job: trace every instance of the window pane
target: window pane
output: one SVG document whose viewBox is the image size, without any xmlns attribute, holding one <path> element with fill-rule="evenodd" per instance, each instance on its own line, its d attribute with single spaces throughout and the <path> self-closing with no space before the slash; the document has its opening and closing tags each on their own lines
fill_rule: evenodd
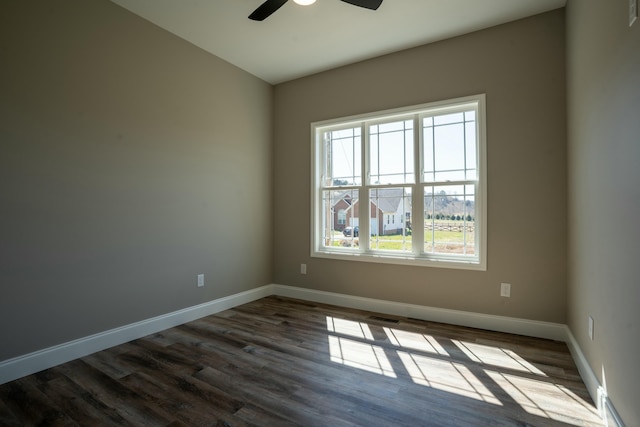
<svg viewBox="0 0 640 427">
<path fill-rule="evenodd" d="M 326 190 L 322 192 L 322 208 L 323 212 L 322 219 L 323 223 L 322 234 L 323 246 L 328 247 L 336 247 L 357 248 L 359 243 L 358 228 L 358 190 Z"/>
<path fill-rule="evenodd" d="M 371 184 L 386 184 L 409 183 L 414 181 L 413 132 L 413 120 L 400 121 L 370 126 L 369 133 Z"/>
<path fill-rule="evenodd" d="M 464 114 L 465 120 L 466 122 L 475 121 L 476 119 L 476 112 L 473 110 L 469 110 L 471 111 L 466 111 Z"/>
<path fill-rule="evenodd" d="M 477 179 L 477 174 L 476 141 L 476 121 L 470 121 L 465 124 L 466 144 L 465 142 L 466 154 L 466 179 L 471 180 Z M 466 115 L 470 113 L 465 113 Z"/>
<path fill-rule="evenodd" d="M 434 129 L 432 125 L 427 126 L 426 124 L 423 130 L 423 161 L 424 175 L 423 180 L 426 182 L 432 182 L 435 180 L 434 149 Z M 433 117 L 424 118 L 425 123 L 432 123 L 433 121 Z"/>
<path fill-rule="evenodd" d="M 325 186 L 346 185 L 357 185 L 361 184 L 361 127 L 352 128 L 334 131 L 324 132 L 325 150 L 326 161 L 324 166 Z"/>
<path fill-rule="evenodd" d="M 369 193 L 370 201 L 370 249 L 374 250 L 397 251 L 412 251 L 411 228 L 411 188 L 396 187 L 398 188 L 391 188 L 371 189 Z"/>
<path fill-rule="evenodd" d="M 424 182 L 439 182 L 473 180 L 477 179 L 476 138 L 476 132 L 475 111 L 471 110 L 463 113 L 455 113 L 423 118 L 423 158 L 424 172 L 422 178 Z"/>
<path fill-rule="evenodd" d="M 465 157 L 464 144 L 465 134 L 463 124 L 459 123 L 439 126 L 436 126 L 434 133 L 435 180 L 440 181 L 464 180 Z"/>
<path fill-rule="evenodd" d="M 475 190 L 473 185 L 460 186 L 430 186 L 425 188 L 424 199 L 425 224 L 424 239 L 424 251 L 428 253 L 455 254 L 464 254 L 471 255 L 475 253 Z"/>
<path fill-rule="evenodd" d="M 448 114 L 436 116 L 434 118 L 434 123 L 437 127 L 437 125 L 441 125 L 455 123 L 462 123 L 464 120 L 464 113 L 451 113 L 453 114 Z"/>
</svg>

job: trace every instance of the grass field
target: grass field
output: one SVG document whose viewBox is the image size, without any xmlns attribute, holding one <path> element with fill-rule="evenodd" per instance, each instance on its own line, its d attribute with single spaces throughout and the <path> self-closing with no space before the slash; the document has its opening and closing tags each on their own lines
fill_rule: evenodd
<svg viewBox="0 0 640 427">
<path fill-rule="evenodd" d="M 474 251 L 474 235 L 473 226 L 467 228 L 466 234 L 462 231 L 464 223 L 456 221 L 453 222 L 447 221 L 436 222 L 434 231 L 431 227 L 425 228 L 425 252 L 450 253 L 463 253 L 465 240 L 466 239 L 467 253 L 472 254 Z M 370 241 L 371 250 L 412 251 L 412 236 L 392 235 L 387 236 L 371 236 Z M 336 232 L 333 237 L 332 246 L 342 247 L 359 246 L 359 238 L 344 237 L 340 232 Z M 455 231 L 447 231 L 448 227 Z"/>
</svg>

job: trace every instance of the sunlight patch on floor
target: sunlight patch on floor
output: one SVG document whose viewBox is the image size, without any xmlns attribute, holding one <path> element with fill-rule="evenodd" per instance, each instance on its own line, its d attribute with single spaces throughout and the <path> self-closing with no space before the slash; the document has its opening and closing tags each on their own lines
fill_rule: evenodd
<svg viewBox="0 0 640 427">
<path fill-rule="evenodd" d="M 354 321 L 326 316 L 327 330 L 331 332 L 368 340 L 375 341 L 368 324 Z"/>
<path fill-rule="evenodd" d="M 370 372 L 394 378 L 397 377 L 383 349 L 380 347 L 340 337 L 330 336 L 328 338 L 331 361 Z"/>
<path fill-rule="evenodd" d="M 529 373 L 546 377 L 547 375 L 535 366 L 511 350 L 507 349 L 479 344 L 460 341 L 456 340 L 451 341 L 471 360 L 475 362 Z"/>
<path fill-rule="evenodd" d="M 585 420 L 597 423 L 601 422 L 596 410 L 584 402 L 581 398 L 564 386 L 524 377 L 496 372 L 484 371 L 528 413 L 574 425 L 583 425 Z"/>
<path fill-rule="evenodd" d="M 415 383 L 429 387 L 497 405 L 503 405 L 482 383 L 467 367 L 462 364 L 420 356 L 405 352 L 398 351 L 397 353 L 404 365 L 407 371 Z"/>
<path fill-rule="evenodd" d="M 435 338 L 429 335 L 422 334 L 395 329 L 385 327 L 384 330 L 390 342 L 395 346 L 415 350 L 437 354 L 445 356 L 450 356 L 450 354 L 439 344 Z"/>
<path fill-rule="evenodd" d="M 393 378 L 408 374 L 414 383 L 426 387 L 499 406 L 516 404 L 529 414 L 573 425 L 583 425 L 585 420 L 596 425 L 602 425 L 597 411 L 592 405 L 564 386 L 550 382 L 551 378 L 536 366 L 512 350 L 507 348 L 452 339 L 447 340 L 464 354 L 453 354 L 453 347 L 444 347 L 434 336 L 388 327 L 381 327 L 384 336 L 377 330 L 380 345 L 374 345 L 376 340 L 370 326 L 365 323 L 326 316 L 330 357 L 332 362 Z M 495 384 L 505 391 L 499 394 L 500 399 L 488 389 Z M 454 357 L 460 358 L 465 356 L 472 364 L 455 361 Z M 396 364 L 397 373 L 393 368 L 392 362 Z"/>
</svg>

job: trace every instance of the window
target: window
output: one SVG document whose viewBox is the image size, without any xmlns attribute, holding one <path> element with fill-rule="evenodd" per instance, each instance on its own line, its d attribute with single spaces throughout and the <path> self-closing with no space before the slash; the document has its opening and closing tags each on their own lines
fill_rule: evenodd
<svg viewBox="0 0 640 427">
<path fill-rule="evenodd" d="M 346 210 L 344 209 L 340 209 L 338 212 L 338 216 L 337 221 L 338 225 L 343 226 L 346 224 L 346 216 L 347 218 Z"/>
<path fill-rule="evenodd" d="M 340 259 L 486 270 L 485 96 L 478 95 L 458 99 L 321 122 L 312 123 L 312 256 Z M 354 228 L 345 231 L 345 225 Z"/>
</svg>

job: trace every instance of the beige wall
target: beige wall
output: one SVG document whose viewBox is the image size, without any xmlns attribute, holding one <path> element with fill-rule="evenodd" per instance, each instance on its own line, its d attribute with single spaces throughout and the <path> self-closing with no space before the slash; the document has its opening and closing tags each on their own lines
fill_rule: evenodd
<svg viewBox="0 0 640 427">
<path fill-rule="evenodd" d="M 568 126 L 565 130 L 565 11 L 556 11 L 449 40 L 401 52 L 286 83 L 273 87 L 104 0 L 4 1 L 0 15 L 0 344 L 1 360 L 273 282 L 380 299 L 555 322 L 566 321 L 627 425 L 640 425 L 637 355 L 640 350 L 640 264 L 637 260 L 640 227 L 635 226 L 640 204 L 640 139 L 640 23 L 628 28 L 625 1 L 569 0 L 567 15 Z M 355 263 L 309 258 L 309 122 L 468 95 L 487 93 L 489 247 L 487 272 Z M 512 299 L 499 298 L 499 282 L 512 282 Z M 587 339 L 586 318 L 595 317 L 595 341 Z M 206 288 L 195 288 L 196 273 L 206 273 Z M 299 275 L 299 263 L 308 263 L 308 275 Z"/>
<path fill-rule="evenodd" d="M 271 140 L 273 87 L 157 27 L 106 0 L 3 1 L 0 13 L 0 296 L 0 361 L 50 346 L 266 284 L 271 281 Z M 196 274 L 205 273 L 206 287 L 196 288 Z"/>
<path fill-rule="evenodd" d="M 628 25 L 627 0 L 570 0 L 567 7 L 569 178 L 569 231 L 570 238 L 568 322 L 588 361 L 627 426 L 640 426 L 640 369 L 638 365 L 640 349 L 640 224 L 640 20 L 631 29 Z M 588 337 L 587 316 L 593 316 L 595 323 L 593 342 Z"/>
<path fill-rule="evenodd" d="M 275 91 L 274 230 L 276 235 L 274 255 L 274 279 L 276 283 L 408 303 L 554 322 L 565 323 L 566 283 L 566 148 L 564 10 L 552 12 L 460 37 L 404 51 L 278 85 Z M 309 257 L 310 201 L 310 122 L 469 95 L 487 93 L 488 208 L 488 270 L 484 272 L 328 260 Z M 512 296 L 509 300 L 499 297 L 500 282 L 512 282 Z M 300 263 L 308 263 L 308 275 L 299 275 Z"/>
</svg>

